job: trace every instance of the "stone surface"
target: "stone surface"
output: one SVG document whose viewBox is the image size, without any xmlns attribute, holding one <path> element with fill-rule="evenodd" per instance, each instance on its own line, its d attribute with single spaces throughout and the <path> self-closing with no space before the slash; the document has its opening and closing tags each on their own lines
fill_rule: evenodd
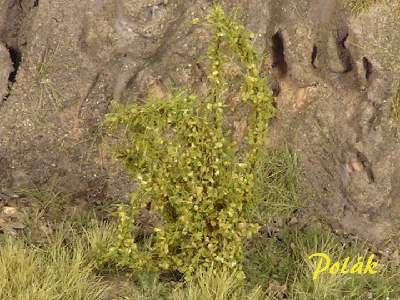
<svg viewBox="0 0 400 300">
<path fill-rule="evenodd" d="M 287 1 L 286 7 L 292 7 L 275 22 L 284 29 L 285 45 L 285 55 L 289 68 L 288 74 L 281 80 L 282 91 L 278 98 L 279 116 L 274 130 L 275 140 L 283 140 L 293 145 L 299 153 L 306 186 L 312 187 L 312 206 L 336 228 L 376 241 L 382 242 L 396 233 L 400 197 L 399 190 L 400 147 L 398 131 L 390 117 L 391 102 L 399 79 L 399 59 L 395 57 L 400 48 L 399 32 L 394 29 L 398 24 L 391 3 L 376 5 L 360 16 L 352 16 L 340 1 Z M 312 63 L 314 46 L 317 50 L 314 67 Z"/>
<path fill-rule="evenodd" d="M 127 175 L 110 161 L 110 157 L 101 145 L 101 123 L 113 99 L 124 103 L 145 98 L 148 94 L 166 96 L 170 88 L 184 86 L 204 90 L 206 66 L 201 56 L 206 50 L 209 33 L 206 27 L 191 24 L 194 18 L 204 19 L 214 1 L 202 0 L 189 1 L 173 0 L 144 1 L 106 0 L 71 1 L 49 0 L 1 0 L 0 5 L 0 42 L 20 52 L 22 57 L 9 97 L 0 106 L 0 190 L 16 191 L 25 187 L 52 188 L 74 199 L 94 202 L 125 198 L 133 187 Z M 358 16 L 352 16 L 343 2 L 338 0 L 236 0 L 226 1 L 228 10 L 238 6 L 240 19 L 256 34 L 255 44 L 261 52 L 272 52 L 271 59 L 266 61 L 265 70 L 277 95 L 278 116 L 271 122 L 271 145 L 291 144 L 298 152 L 303 173 L 305 190 L 309 191 L 310 207 L 336 228 L 380 242 L 398 231 L 397 217 L 400 212 L 400 163 L 398 130 L 390 118 L 391 101 L 400 75 L 400 35 L 391 4 L 387 1 Z M 7 51 L 0 46 L 0 67 L 7 62 Z M 0 73 L 0 96 L 9 84 Z"/>
<path fill-rule="evenodd" d="M 2 44 L 0 42 L 0 99 L 4 98 L 8 95 L 9 91 L 9 78 L 14 69 L 12 65 L 12 63 L 8 49 Z"/>
</svg>

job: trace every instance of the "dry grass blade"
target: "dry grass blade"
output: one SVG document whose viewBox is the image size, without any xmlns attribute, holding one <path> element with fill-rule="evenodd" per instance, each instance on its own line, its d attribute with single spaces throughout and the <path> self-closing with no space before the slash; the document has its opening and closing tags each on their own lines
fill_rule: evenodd
<svg viewBox="0 0 400 300">
<path fill-rule="evenodd" d="M 79 236 L 74 232 L 69 232 L 67 228 L 59 230 L 45 245 L 38 247 L 26 244 L 23 240 L 10 237 L 4 237 L 1 242 L 0 253 L 0 299 L 25 300 L 40 300 L 44 299 L 51 300 L 74 299 L 98 300 L 107 288 L 94 273 L 95 261 L 91 255 L 97 253 L 96 247 L 99 243 L 104 244 L 104 232 L 98 227 L 89 232 L 85 235 Z"/>
<path fill-rule="evenodd" d="M 400 85 L 399 88 L 398 88 L 395 96 L 393 100 L 392 110 L 392 114 L 393 118 L 396 122 L 400 123 Z"/>
</svg>

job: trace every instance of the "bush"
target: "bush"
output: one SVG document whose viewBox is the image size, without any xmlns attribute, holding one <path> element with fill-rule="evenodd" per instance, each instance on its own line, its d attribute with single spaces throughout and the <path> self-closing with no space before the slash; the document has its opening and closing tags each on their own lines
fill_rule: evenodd
<svg viewBox="0 0 400 300">
<path fill-rule="evenodd" d="M 115 157 L 122 162 L 140 185 L 133 194 L 129 205 L 119 207 L 118 243 L 109 252 L 109 257 L 117 261 L 119 265 L 137 270 L 170 270 L 179 271 L 189 280 L 195 272 L 209 268 L 234 270 L 242 277 L 243 240 L 257 232 L 258 226 L 248 221 L 249 212 L 255 203 L 254 190 L 255 177 L 254 172 L 263 143 L 269 118 L 273 115 L 272 94 L 268 89 L 266 79 L 260 76 L 260 58 L 252 46 L 252 34 L 246 31 L 244 27 L 226 15 L 220 6 L 216 6 L 208 20 L 215 34 L 209 49 L 208 56 L 210 62 L 209 91 L 203 99 L 183 91 L 174 95 L 171 99 L 149 99 L 146 104 L 118 108 L 106 117 L 105 124 L 109 131 L 120 135 L 114 148 Z M 154 234 L 145 245 L 134 239 L 134 220 L 139 210 L 147 207 L 162 217 L 163 224 L 154 229 Z M 234 133 L 227 129 L 228 119 L 226 109 L 228 101 L 235 97 L 248 111 L 245 138 L 241 141 L 235 140 Z"/>
</svg>

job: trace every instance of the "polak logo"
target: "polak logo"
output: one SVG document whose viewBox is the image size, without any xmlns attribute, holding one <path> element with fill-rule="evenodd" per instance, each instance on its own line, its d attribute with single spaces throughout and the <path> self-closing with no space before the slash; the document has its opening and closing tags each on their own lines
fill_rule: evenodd
<svg viewBox="0 0 400 300">
<path fill-rule="evenodd" d="M 327 253 L 315 253 L 309 256 L 309 260 L 313 261 L 317 258 L 317 262 L 315 270 L 313 272 L 313 280 L 317 280 L 321 274 L 326 273 L 333 275 L 344 274 L 352 274 L 369 275 L 376 274 L 380 271 L 377 270 L 379 263 L 376 261 L 374 261 L 374 254 L 369 256 L 365 263 L 365 257 L 358 256 L 356 260 L 351 261 L 351 257 L 347 257 L 343 260 L 334 262 Z"/>
</svg>

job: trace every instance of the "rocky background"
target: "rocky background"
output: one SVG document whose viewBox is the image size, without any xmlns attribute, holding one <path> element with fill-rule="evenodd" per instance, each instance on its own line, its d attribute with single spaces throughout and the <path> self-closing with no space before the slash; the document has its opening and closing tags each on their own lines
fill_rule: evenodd
<svg viewBox="0 0 400 300">
<path fill-rule="evenodd" d="M 91 205 L 125 199 L 133 187 L 125 173 L 112 163 L 102 144 L 101 122 L 113 99 L 123 103 L 143 99 L 150 94 L 165 98 L 171 89 L 185 86 L 201 92 L 206 81 L 204 56 L 210 33 L 204 25 L 191 23 L 194 18 L 204 19 L 215 0 L 134 0 L 0 0 L 0 202 L 25 189 L 52 189 L 73 201 Z M 304 196 L 311 214 L 321 217 L 335 229 L 381 243 L 393 238 L 399 230 L 400 200 L 400 148 L 399 127 L 391 116 L 391 107 L 400 77 L 400 23 L 395 13 L 395 1 L 383 1 L 359 15 L 353 15 L 344 0 L 235 0 L 224 3 L 228 10 L 236 8 L 238 16 L 246 26 L 256 34 L 255 44 L 261 52 L 271 54 L 264 67 L 276 97 L 278 115 L 271 123 L 270 145 L 275 146 L 290 144 L 298 153 L 303 176 Z"/>
</svg>

